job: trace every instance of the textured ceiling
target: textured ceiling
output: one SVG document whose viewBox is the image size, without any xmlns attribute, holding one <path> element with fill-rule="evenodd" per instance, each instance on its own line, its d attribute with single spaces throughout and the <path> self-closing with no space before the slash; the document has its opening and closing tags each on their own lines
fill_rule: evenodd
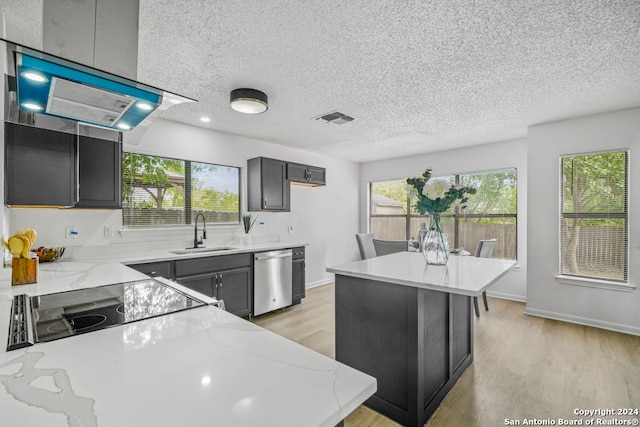
<svg viewBox="0 0 640 427">
<path fill-rule="evenodd" d="M 424 1 L 394 0 L 232 0 L 140 0 L 138 80 L 200 100 L 199 104 L 176 106 L 164 114 L 164 118 L 358 161 L 374 160 L 523 137 L 529 125 L 596 113 L 640 106 L 640 0 L 597 1 L 581 0 Z M 2 0 L 7 38 L 33 46 L 42 34 L 37 27 L 42 0 Z M 256 88 L 268 93 L 270 109 L 264 114 L 252 116 L 235 113 L 228 104 L 230 90 L 242 87 Z M 337 110 L 356 119 L 344 125 L 327 124 L 313 117 Z M 205 125 L 198 120 L 204 114 L 212 119 Z"/>
</svg>

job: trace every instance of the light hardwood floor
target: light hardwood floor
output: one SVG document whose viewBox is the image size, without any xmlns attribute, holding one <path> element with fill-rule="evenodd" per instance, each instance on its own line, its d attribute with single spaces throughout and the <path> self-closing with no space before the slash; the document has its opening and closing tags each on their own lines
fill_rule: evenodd
<svg viewBox="0 0 640 427">
<path fill-rule="evenodd" d="M 627 408 L 640 408 L 640 337 L 524 315 L 524 303 L 489 298 L 489 311 L 481 311 L 481 317 L 475 320 L 475 359 L 425 426 L 434 427 L 505 426 L 505 420 L 542 419 L 577 419 L 598 418 L 574 415 L 574 409 Z M 252 319 L 256 324 L 333 358 L 334 354 L 334 285 L 330 284 L 309 289 L 302 304 Z M 345 420 L 345 427 L 390 427 L 399 425 L 362 405 Z M 629 419 L 631 417 L 604 417 L 603 419 Z"/>
</svg>

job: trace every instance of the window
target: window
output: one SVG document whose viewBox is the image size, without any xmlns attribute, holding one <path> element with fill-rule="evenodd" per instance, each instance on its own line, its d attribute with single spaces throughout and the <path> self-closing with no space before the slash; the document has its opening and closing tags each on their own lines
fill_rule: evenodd
<svg viewBox="0 0 640 427">
<path fill-rule="evenodd" d="M 584 155 L 566 156 L 561 158 L 561 174 L 560 251 L 560 273 L 563 275 L 628 282 L 628 151 L 619 151 Z"/>
<path fill-rule="evenodd" d="M 470 195 L 465 210 L 455 206 L 441 216 L 443 228 L 448 235 L 449 243 L 452 248 L 463 248 L 473 254 L 479 240 L 496 238 L 498 242 L 491 257 L 506 259 L 517 259 L 517 175 L 515 168 L 474 174 L 460 174 L 442 177 L 452 184 L 461 184 L 474 187 L 477 191 L 475 195 Z M 376 182 L 370 183 L 370 232 L 375 234 L 378 239 L 403 240 L 415 238 L 421 222 L 428 222 L 427 218 L 419 215 L 412 206 L 413 202 L 407 198 L 407 187 L 405 179 L 390 181 Z"/>
<path fill-rule="evenodd" d="M 151 226 L 192 224 L 199 213 L 203 213 L 208 224 L 239 224 L 239 196 L 240 168 L 233 167 L 124 152 L 123 157 L 123 222 L 125 226 Z"/>
<path fill-rule="evenodd" d="M 462 247 L 473 254 L 479 240 L 496 238 L 497 242 L 492 255 L 493 258 L 517 260 L 517 173 L 515 169 L 508 169 L 498 171 L 460 175 L 459 184 L 476 188 L 476 194 L 469 196 L 469 200 L 465 209 L 459 211 L 456 220 L 455 247 Z"/>
</svg>

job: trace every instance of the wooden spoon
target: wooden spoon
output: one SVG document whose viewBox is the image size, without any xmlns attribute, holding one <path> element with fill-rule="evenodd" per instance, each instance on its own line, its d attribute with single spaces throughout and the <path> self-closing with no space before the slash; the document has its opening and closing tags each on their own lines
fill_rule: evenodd
<svg viewBox="0 0 640 427">
<path fill-rule="evenodd" d="M 14 258 L 19 258 L 23 249 L 24 245 L 24 243 L 22 239 L 16 236 L 12 236 L 14 237 L 9 238 L 8 243 L 9 249 L 12 254 Z"/>
</svg>

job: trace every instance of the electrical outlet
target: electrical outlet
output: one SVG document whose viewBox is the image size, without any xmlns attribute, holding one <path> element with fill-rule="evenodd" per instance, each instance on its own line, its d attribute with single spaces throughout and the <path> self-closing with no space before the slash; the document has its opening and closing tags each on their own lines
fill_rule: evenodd
<svg viewBox="0 0 640 427">
<path fill-rule="evenodd" d="M 105 225 L 104 228 L 104 237 L 106 238 L 110 238 L 114 237 L 114 226 L 112 225 Z"/>
<path fill-rule="evenodd" d="M 289 225 L 288 228 L 288 234 L 294 234 L 294 227 L 293 225 Z"/>
<path fill-rule="evenodd" d="M 78 234 L 77 227 L 75 226 L 66 226 L 65 229 L 65 239 L 76 239 L 76 238 Z"/>
</svg>

